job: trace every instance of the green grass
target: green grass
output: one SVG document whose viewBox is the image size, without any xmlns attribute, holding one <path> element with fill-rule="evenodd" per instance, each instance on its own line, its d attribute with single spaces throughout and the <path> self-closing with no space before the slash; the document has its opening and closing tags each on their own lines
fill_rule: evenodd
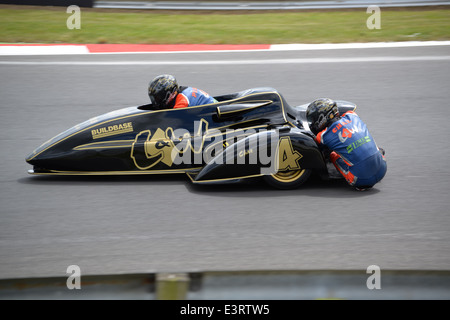
<svg viewBox="0 0 450 320">
<path fill-rule="evenodd" d="M 385 41 L 440 40 L 450 40 L 450 10 L 381 10 L 381 30 L 369 30 L 366 26 L 366 21 L 370 15 L 363 10 L 357 11 L 270 13 L 234 14 L 182 14 L 160 13 L 154 11 L 132 12 L 109 12 L 81 8 L 81 30 L 68 30 L 65 23 L 70 14 L 66 13 L 66 8 L 10 8 L 3 5 L 0 9 L 0 42 L 7 43 L 142 43 L 151 44 L 197 43 L 214 44 L 248 44 L 311 43 L 362 42 Z"/>
</svg>

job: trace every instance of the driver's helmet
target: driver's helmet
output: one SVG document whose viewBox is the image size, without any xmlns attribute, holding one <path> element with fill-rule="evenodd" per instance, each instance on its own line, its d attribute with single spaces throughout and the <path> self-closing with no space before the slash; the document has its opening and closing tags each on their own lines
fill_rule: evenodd
<svg viewBox="0 0 450 320">
<path fill-rule="evenodd" d="M 175 77 L 171 75 L 164 74 L 156 77 L 150 82 L 148 89 L 148 94 L 153 105 L 158 109 L 166 109 L 170 108 L 174 105 L 176 96 L 177 96 L 179 87 L 177 81 Z"/>
<path fill-rule="evenodd" d="M 330 125 L 335 121 L 339 119 L 339 111 L 336 102 L 330 99 L 326 98 L 322 98 L 314 101 L 307 107 L 306 114 L 307 121 L 310 128 L 312 132 L 316 135 Z"/>
</svg>

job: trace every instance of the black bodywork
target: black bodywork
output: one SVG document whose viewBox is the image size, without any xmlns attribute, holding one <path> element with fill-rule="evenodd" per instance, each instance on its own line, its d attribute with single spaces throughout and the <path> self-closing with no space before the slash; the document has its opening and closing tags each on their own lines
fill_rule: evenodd
<svg viewBox="0 0 450 320">
<path fill-rule="evenodd" d="M 276 170 L 308 169 L 317 172 L 325 177 L 328 175 L 326 159 L 322 151 L 313 139 L 305 119 L 306 104 L 294 107 L 290 106 L 279 92 L 272 88 L 255 88 L 235 93 L 215 97 L 218 103 L 181 109 L 163 110 L 153 110 L 151 105 L 124 108 L 88 120 L 62 133 L 43 144 L 30 154 L 25 160 L 34 167 L 29 172 L 33 174 L 90 175 L 185 173 L 195 182 L 222 182 L 269 174 L 271 173 L 262 169 L 270 167 L 272 162 L 263 161 L 254 154 L 272 155 L 271 161 L 279 161 Z M 356 105 L 343 101 L 337 101 L 341 113 L 355 109 Z M 281 141 L 284 148 L 290 148 L 290 152 L 280 155 Z M 280 163 L 287 163 L 285 168 L 280 167 Z M 294 155 L 296 159 L 288 159 L 290 155 Z"/>
</svg>

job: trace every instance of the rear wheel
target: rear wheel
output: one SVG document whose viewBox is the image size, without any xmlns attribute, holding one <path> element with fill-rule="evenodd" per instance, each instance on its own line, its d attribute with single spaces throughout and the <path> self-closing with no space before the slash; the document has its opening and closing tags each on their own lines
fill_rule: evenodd
<svg viewBox="0 0 450 320">
<path fill-rule="evenodd" d="M 308 179 L 311 174 L 312 170 L 308 169 L 301 169 L 299 170 L 280 171 L 275 174 L 267 175 L 263 177 L 266 182 L 273 187 L 280 189 L 293 189 L 297 188 L 301 185 Z"/>
</svg>

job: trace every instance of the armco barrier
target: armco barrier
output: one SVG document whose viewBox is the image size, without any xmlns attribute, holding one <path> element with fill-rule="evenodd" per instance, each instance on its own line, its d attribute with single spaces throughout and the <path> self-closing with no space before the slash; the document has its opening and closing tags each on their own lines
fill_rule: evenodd
<svg viewBox="0 0 450 320">
<path fill-rule="evenodd" d="M 76 5 L 80 7 L 93 7 L 94 1 L 95 0 L 0 0 L 0 4 L 6 4 L 27 5 L 31 5 L 54 6 L 62 6 L 67 7 L 71 5 Z"/>
<path fill-rule="evenodd" d="M 66 283 L 72 279 L 64 277 L 46 278 L 12 279 L 0 280 L 0 299 L 9 300 L 34 299 L 89 299 L 184 300 L 297 300 L 330 299 L 368 300 L 389 299 L 395 300 L 400 299 L 413 300 L 417 299 L 436 300 L 450 300 L 450 271 L 412 271 L 380 270 L 379 289 L 368 286 L 371 275 L 364 270 L 332 271 L 245 271 L 189 273 L 174 273 L 86 276 L 80 275 L 80 289 L 69 289 Z"/>
</svg>

